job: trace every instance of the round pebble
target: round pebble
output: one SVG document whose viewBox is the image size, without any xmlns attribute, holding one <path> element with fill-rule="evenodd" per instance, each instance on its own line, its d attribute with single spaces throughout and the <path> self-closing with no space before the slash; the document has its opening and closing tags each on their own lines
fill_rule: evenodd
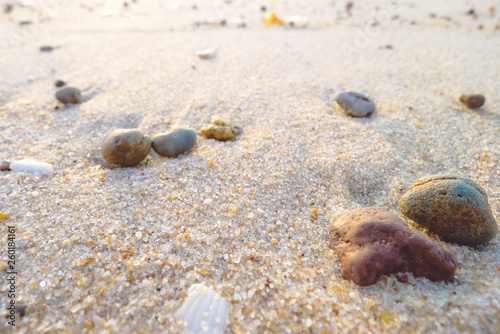
<svg viewBox="0 0 500 334">
<path fill-rule="evenodd" d="M 77 104 L 82 102 L 82 97 L 81 92 L 79 89 L 72 87 L 64 87 L 56 92 L 55 96 L 57 100 L 58 100 L 62 103 L 66 104 L 69 103 L 73 104 Z"/>
<path fill-rule="evenodd" d="M 181 128 L 177 128 L 167 133 L 155 135 L 152 140 L 152 147 L 155 152 L 162 156 L 167 157 L 175 157 L 189 150 L 195 146 L 196 142 L 196 132 L 191 129 Z"/>
<path fill-rule="evenodd" d="M 441 236 L 444 240 L 466 245 L 474 245 L 483 244 L 493 239 L 496 235 L 498 227 L 488 203 L 487 195 L 483 188 L 470 179 L 453 175 L 432 175 L 418 179 L 412 183 L 408 192 L 403 195 L 399 202 L 400 210 L 404 215 L 418 224 Z"/>
<path fill-rule="evenodd" d="M 57 87 L 61 87 L 66 85 L 66 84 L 65 82 L 61 80 L 58 80 L 53 84 Z"/>
<path fill-rule="evenodd" d="M 0 163 L 0 171 L 9 171 L 11 170 L 10 168 L 10 164 L 12 164 L 8 161 L 4 161 Z"/>
<path fill-rule="evenodd" d="M 201 134 L 205 135 L 206 137 L 215 139 L 221 141 L 225 141 L 233 139 L 238 133 L 238 129 L 230 124 L 225 120 L 214 115 L 211 120 L 211 124 L 204 127 L 200 130 Z"/>
<path fill-rule="evenodd" d="M 350 116 L 357 117 L 365 117 L 370 116 L 374 112 L 376 107 L 374 102 L 373 102 L 367 97 L 359 93 L 355 92 L 345 92 L 338 94 L 335 100 Z"/>
<path fill-rule="evenodd" d="M 459 97 L 460 101 L 470 109 L 475 109 L 479 108 L 484 104 L 486 99 L 483 95 L 479 94 L 475 94 L 473 95 L 462 95 Z"/>
<path fill-rule="evenodd" d="M 138 129 L 117 129 L 110 132 L 102 145 L 102 155 L 105 160 L 110 163 L 126 167 L 134 166 L 140 163 L 149 153 L 151 149 L 151 140 L 148 136 L 144 136 Z"/>
</svg>

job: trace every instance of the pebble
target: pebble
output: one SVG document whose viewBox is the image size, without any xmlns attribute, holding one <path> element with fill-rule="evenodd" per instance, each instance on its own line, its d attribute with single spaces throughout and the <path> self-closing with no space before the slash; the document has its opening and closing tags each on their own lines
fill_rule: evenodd
<svg viewBox="0 0 500 334">
<path fill-rule="evenodd" d="M 50 46 L 41 46 L 40 49 L 41 52 L 50 52 L 54 50 L 54 47 Z"/>
<path fill-rule="evenodd" d="M 366 96 L 356 92 L 343 92 L 338 94 L 336 98 L 336 102 L 351 116 L 356 117 L 365 117 L 369 116 L 374 112 L 376 107 L 374 102 L 373 102 Z"/>
<path fill-rule="evenodd" d="M 470 109 L 475 109 L 479 108 L 484 104 L 486 99 L 483 95 L 479 94 L 475 94 L 473 95 L 461 95 L 459 98 L 460 101 Z"/>
<path fill-rule="evenodd" d="M 8 161 L 4 161 L 0 163 L 0 171 L 8 171 L 12 170 L 10 168 L 10 162 Z"/>
<path fill-rule="evenodd" d="M 388 275 L 400 272 L 411 272 L 416 276 L 425 277 L 432 281 L 453 281 L 456 268 L 458 264 L 455 255 L 446 247 L 441 245 L 416 229 L 410 229 L 408 224 L 394 214 L 375 207 L 365 207 L 351 210 L 335 219 L 329 230 L 329 245 L 340 259 L 342 277 L 362 286 L 366 286 L 376 283 L 382 275 Z"/>
<path fill-rule="evenodd" d="M 149 153 L 151 149 L 151 140 L 149 136 L 144 136 L 140 130 L 136 129 L 115 129 L 108 134 L 102 145 L 102 155 L 105 160 L 110 163 L 126 167 L 134 166 L 140 163 Z"/>
<path fill-rule="evenodd" d="M 237 128 L 228 123 L 228 121 L 223 119 L 216 116 L 213 116 L 211 120 L 211 124 L 204 127 L 200 130 L 201 134 L 205 135 L 206 137 L 215 139 L 221 141 L 225 141 L 233 139 L 239 132 Z"/>
<path fill-rule="evenodd" d="M 429 231 L 438 234 L 446 241 L 454 242 L 459 244 L 472 246 L 486 243 L 496 236 L 498 227 L 488 203 L 487 195 L 483 188 L 470 179 L 454 175 L 446 175 L 442 174 L 423 177 L 418 179 L 410 185 L 409 191 L 404 194 L 400 200 L 399 205 L 401 211 L 404 215 L 418 224 L 429 229 Z"/>
<path fill-rule="evenodd" d="M 216 50 L 214 49 L 203 49 L 205 50 L 200 50 L 196 51 L 196 56 L 202 59 L 206 59 L 215 58 L 216 56 Z"/>
<path fill-rule="evenodd" d="M 15 161 L 10 164 L 10 169 L 15 172 L 26 173 L 36 175 L 49 175 L 52 173 L 53 169 L 52 165 L 46 163 L 33 160 L 29 159 L 25 159 L 21 160 Z"/>
<path fill-rule="evenodd" d="M 175 157 L 189 150 L 195 146 L 196 142 L 196 132 L 191 129 L 181 128 L 177 128 L 167 133 L 155 135 L 152 140 L 152 146 L 153 150 L 161 156 L 168 157 Z"/>
<path fill-rule="evenodd" d="M 73 104 L 77 104 L 82 102 L 82 97 L 81 92 L 79 89 L 72 87 L 65 87 L 58 90 L 55 95 L 56 99 L 65 104 L 69 103 Z"/>
<path fill-rule="evenodd" d="M 66 85 L 66 83 L 65 82 L 61 80 L 58 80 L 54 83 L 55 87 L 61 87 Z"/>
</svg>

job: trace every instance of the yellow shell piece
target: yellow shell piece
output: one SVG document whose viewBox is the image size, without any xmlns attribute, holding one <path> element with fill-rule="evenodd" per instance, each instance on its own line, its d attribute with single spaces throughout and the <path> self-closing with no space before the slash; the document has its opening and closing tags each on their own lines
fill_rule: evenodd
<svg viewBox="0 0 500 334">
<path fill-rule="evenodd" d="M 276 24 L 283 25 L 285 22 L 277 16 L 275 12 L 269 12 L 269 13 L 263 20 L 264 23 L 267 24 Z"/>
</svg>

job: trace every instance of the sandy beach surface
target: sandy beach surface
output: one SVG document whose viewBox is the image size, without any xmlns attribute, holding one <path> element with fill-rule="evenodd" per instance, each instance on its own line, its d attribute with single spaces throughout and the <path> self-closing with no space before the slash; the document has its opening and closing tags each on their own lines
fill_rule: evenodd
<svg viewBox="0 0 500 334">
<path fill-rule="evenodd" d="M 53 164 L 53 175 L 40 177 L 16 172 L 0 172 L 0 211 L 10 213 L 10 218 L 1 220 L 0 333 L 183 333 L 175 316 L 193 283 L 207 285 L 227 300 L 230 306 L 228 333 L 500 333 L 500 236 L 483 246 L 469 247 L 446 242 L 459 261 L 455 283 L 433 282 L 410 274 L 408 283 L 399 282 L 397 274 L 364 288 L 340 277 L 340 260 L 328 246 L 328 230 L 334 218 L 356 207 L 375 206 L 394 213 L 416 227 L 399 212 L 398 201 L 415 179 L 429 174 L 448 173 L 469 177 L 485 188 L 495 220 L 500 221 L 500 5 L 494 1 L 355 1 L 350 16 L 343 1 L 125 1 L 39 1 L 0 1 L 3 11 L 12 2 L 11 12 L 0 14 L 0 160 L 12 161 L 28 158 Z M 221 143 L 198 134 L 195 149 L 174 159 L 163 158 L 152 152 L 140 166 L 120 169 L 103 161 L 100 146 L 109 131 L 118 128 L 138 128 L 149 136 L 180 125 L 198 130 L 214 115 L 223 116 L 242 130 L 235 140 Z M 4 318 L 8 301 L 7 226 L 16 227 L 16 306 L 26 306 L 23 317 L 17 314 L 15 329 Z M 333 100 L 341 91 L 357 91 L 370 97 L 378 107 L 370 118 L 349 118 Z M 86 100 L 83 104 L 64 106 L 54 99 L 54 82 L 59 79 L 81 89 Z M 308 19 L 308 26 L 266 25 L 261 21 L 271 10 L 284 19 L 298 15 Z M 486 104 L 476 111 L 466 109 L 457 99 L 463 93 L 484 93 Z M 212 60 L 196 58 L 196 50 L 215 48 L 217 55 Z M 55 48 L 50 52 L 39 51 L 44 44 Z"/>
</svg>

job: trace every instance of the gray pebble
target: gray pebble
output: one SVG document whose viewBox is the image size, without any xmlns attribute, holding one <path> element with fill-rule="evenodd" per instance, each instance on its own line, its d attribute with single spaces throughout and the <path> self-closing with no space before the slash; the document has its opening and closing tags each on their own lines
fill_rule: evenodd
<svg viewBox="0 0 500 334">
<path fill-rule="evenodd" d="M 40 49 L 41 52 L 50 52 L 54 50 L 54 47 L 50 46 L 41 46 Z"/>
<path fill-rule="evenodd" d="M 488 203 L 487 195 L 483 188 L 470 179 L 453 175 L 432 175 L 418 179 L 412 183 L 408 192 L 403 195 L 399 202 L 400 210 L 404 215 L 418 224 L 441 236 L 444 240 L 466 245 L 477 245 L 486 243 L 496 236 L 498 227 Z"/>
<path fill-rule="evenodd" d="M 102 155 L 105 160 L 110 163 L 126 167 L 134 166 L 140 163 L 149 153 L 151 149 L 151 140 L 148 136 L 144 136 L 138 129 L 117 129 L 110 132 L 102 145 Z"/>
<path fill-rule="evenodd" d="M 0 171 L 8 171 L 12 170 L 10 168 L 10 162 L 8 161 L 4 161 L 0 163 Z"/>
<path fill-rule="evenodd" d="M 65 87 L 58 90 L 55 95 L 56 99 L 63 103 L 67 104 L 68 103 L 77 104 L 82 102 L 82 97 L 81 92 L 79 89 L 72 87 Z"/>
<path fill-rule="evenodd" d="M 342 108 L 346 110 L 347 114 L 354 117 L 365 117 L 370 115 L 374 112 L 376 107 L 374 103 L 367 97 L 359 93 L 355 92 L 344 92 L 337 95 L 336 101 Z"/>
<path fill-rule="evenodd" d="M 189 150 L 195 146 L 196 142 L 196 132 L 191 129 L 181 128 L 177 128 L 167 133 L 159 134 L 154 136 L 152 140 L 152 147 L 156 153 L 162 156 L 167 157 L 175 157 Z"/>
<path fill-rule="evenodd" d="M 57 87 L 61 87 L 66 85 L 66 84 L 65 82 L 61 80 L 58 80 L 53 84 Z"/>
</svg>

